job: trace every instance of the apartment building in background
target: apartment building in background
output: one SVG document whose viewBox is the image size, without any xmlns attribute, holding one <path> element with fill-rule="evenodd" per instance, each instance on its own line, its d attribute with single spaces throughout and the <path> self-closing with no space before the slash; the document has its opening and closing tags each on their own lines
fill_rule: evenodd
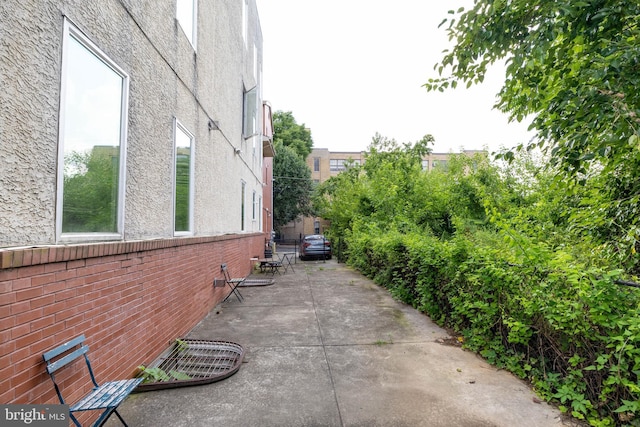
<svg viewBox="0 0 640 427">
<path fill-rule="evenodd" d="M 225 297 L 227 289 L 213 287 L 214 278 L 222 278 L 221 263 L 227 263 L 233 275 L 247 275 L 251 269 L 250 258 L 263 253 L 265 237 L 271 235 L 271 162 L 273 155 L 271 109 L 262 99 L 263 40 L 255 0 L 153 0 L 131 1 L 5 0 L 0 3 L 0 82 L 0 337 L 0 403 L 54 403 L 55 393 L 42 361 L 42 352 L 83 333 L 92 349 L 94 369 L 102 380 L 133 375 L 137 365 L 151 362 L 174 339 L 185 334 Z"/>
<path fill-rule="evenodd" d="M 311 178 L 316 185 L 346 170 L 350 165 L 363 165 L 366 160 L 366 151 L 343 152 L 339 151 L 331 151 L 325 148 L 314 148 L 306 159 L 307 165 L 311 171 Z M 280 231 L 280 238 L 284 240 L 294 240 L 310 234 L 323 234 L 330 226 L 329 222 L 320 217 L 302 217 L 285 225 Z M 431 153 L 422 158 L 422 169 L 429 172 L 439 168 L 446 170 L 451 153 Z M 482 150 L 463 150 L 462 154 L 470 156 L 481 153 L 487 154 Z"/>
</svg>

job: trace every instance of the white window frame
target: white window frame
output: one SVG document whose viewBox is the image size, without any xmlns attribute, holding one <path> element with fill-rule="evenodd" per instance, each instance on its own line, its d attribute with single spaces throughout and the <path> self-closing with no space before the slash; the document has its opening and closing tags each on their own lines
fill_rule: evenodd
<svg viewBox="0 0 640 427">
<path fill-rule="evenodd" d="M 252 221 L 254 221 L 254 223 L 257 219 L 257 194 L 255 190 L 252 193 Z"/>
<path fill-rule="evenodd" d="M 197 6 L 198 0 L 176 0 L 176 19 L 180 25 L 181 30 L 182 29 L 193 48 L 196 52 L 197 40 L 197 21 L 198 11 Z M 184 22 L 180 19 L 181 11 L 182 7 L 186 6 L 190 1 L 191 5 L 191 12 L 190 22 Z M 191 34 L 188 34 L 187 28 L 184 27 L 190 24 L 191 28 Z M 190 19 L 187 16 L 186 19 Z"/>
<path fill-rule="evenodd" d="M 62 58 L 60 102 L 59 112 L 58 155 L 56 215 L 56 241 L 63 243 L 67 242 L 120 240 L 124 237 L 124 231 L 125 192 L 126 186 L 126 163 L 128 119 L 129 75 L 110 58 L 69 20 L 65 17 L 63 23 Z M 122 78 L 121 103 L 121 116 L 119 134 L 119 158 L 117 210 L 117 224 L 115 233 L 98 232 L 94 233 L 62 233 L 63 219 L 64 152 L 66 98 L 68 71 L 68 45 L 70 36 L 73 38 L 114 72 Z"/>
<path fill-rule="evenodd" d="M 263 230 L 263 222 L 262 203 L 262 196 L 259 195 L 258 198 L 258 230 L 261 231 Z"/>
<path fill-rule="evenodd" d="M 246 229 L 246 215 L 247 217 L 246 210 L 246 182 L 243 180 L 241 180 L 241 222 L 240 227 L 241 231 L 245 231 Z"/>
<path fill-rule="evenodd" d="M 173 170 L 173 215 L 172 217 L 174 236 L 188 236 L 193 235 L 194 201 L 194 180 L 195 136 L 176 118 L 174 118 L 174 133 L 173 137 L 174 143 Z M 189 184 L 189 199 L 188 230 L 176 231 L 175 217 L 177 204 L 176 195 L 177 151 L 177 138 L 178 132 L 181 132 L 189 138 L 190 142 L 190 153 Z"/>
<path fill-rule="evenodd" d="M 252 88 L 243 92 L 243 108 L 242 133 L 245 141 L 250 138 L 259 135 L 260 130 L 259 125 L 260 114 L 258 110 L 258 100 L 259 94 L 258 87 L 257 85 Z"/>
</svg>

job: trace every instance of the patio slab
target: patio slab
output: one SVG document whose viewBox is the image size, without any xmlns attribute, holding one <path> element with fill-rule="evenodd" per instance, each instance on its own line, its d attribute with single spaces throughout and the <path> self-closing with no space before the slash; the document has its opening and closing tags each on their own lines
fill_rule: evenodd
<svg viewBox="0 0 640 427">
<path fill-rule="evenodd" d="M 190 332 L 189 338 L 234 341 L 246 349 L 245 362 L 236 374 L 222 381 L 207 385 L 135 394 L 126 400 L 119 411 L 131 426 L 397 426 L 524 426 L 547 427 L 564 425 L 562 416 L 556 408 L 540 402 L 526 384 L 508 373 L 496 369 L 474 354 L 457 347 L 442 344 L 448 334 L 427 317 L 408 306 L 392 299 L 386 291 L 350 268 L 332 261 L 297 262 L 294 272 L 275 276 L 275 284 L 270 286 L 240 288 L 245 299 L 242 303 L 232 298 L 215 309 Z M 109 419 L 108 426 L 119 426 L 118 419 Z"/>
</svg>

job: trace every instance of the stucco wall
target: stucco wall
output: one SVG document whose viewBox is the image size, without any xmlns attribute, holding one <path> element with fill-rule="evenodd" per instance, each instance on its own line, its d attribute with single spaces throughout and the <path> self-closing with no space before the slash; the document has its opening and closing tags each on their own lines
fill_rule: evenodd
<svg viewBox="0 0 640 427">
<path fill-rule="evenodd" d="M 255 86 L 253 45 L 258 49 L 258 61 L 262 60 L 262 41 L 255 2 L 249 1 L 249 42 L 246 49 L 242 33 L 242 1 L 198 1 L 197 46 L 194 50 L 175 18 L 175 0 L 134 1 L 102 0 L 98 2 L 51 0 L 6 0 L 0 3 L 0 79 L 3 83 L 0 98 L 0 247 L 54 244 L 60 240 L 55 234 L 56 188 L 63 24 L 65 16 L 129 75 L 128 134 L 126 148 L 126 177 L 124 223 L 124 239 L 168 238 L 173 236 L 173 122 L 176 117 L 195 137 L 194 151 L 195 167 L 193 236 L 259 231 L 260 225 L 251 221 L 251 193 L 262 193 L 260 164 L 253 161 L 249 142 L 242 138 L 242 115 L 243 89 Z M 241 230 L 240 211 L 240 180 L 247 182 L 245 230 Z M 219 124 L 220 130 L 209 130 L 211 119 Z"/>
</svg>

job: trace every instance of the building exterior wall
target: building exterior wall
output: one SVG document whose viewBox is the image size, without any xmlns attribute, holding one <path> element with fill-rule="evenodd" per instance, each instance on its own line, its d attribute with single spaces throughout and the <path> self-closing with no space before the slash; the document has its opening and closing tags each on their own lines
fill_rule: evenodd
<svg viewBox="0 0 640 427">
<path fill-rule="evenodd" d="M 91 347 L 91 358 L 101 381 L 132 375 L 138 364 L 151 362 L 170 341 L 184 334 L 225 297 L 223 288 L 212 289 L 213 278 L 221 278 L 220 263 L 227 262 L 233 275 L 246 275 L 251 271 L 250 258 L 260 256 L 265 242 L 262 208 L 254 216 L 253 194 L 269 207 L 271 195 L 265 190 L 263 153 L 263 147 L 271 145 L 258 124 L 256 134 L 243 134 L 244 95 L 262 82 L 262 38 L 255 0 L 197 0 L 196 38 L 193 46 L 176 17 L 176 0 L 102 0 L 94 3 L 81 0 L 5 0 L 0 3 L 0 79 L 3 83 L 0 97 L 0 401 L 7 403 L 42 403 L 55 401 L 52 384 L 44 372 L 41 353 L 84 332 Z M 120 164 L 124 167 L 122 225 L 117 239 L 92 234 L 64 235 L 57 227 L 60 194 L 59 159 L 64 83 L 65 32 L 70 25 L 127 75 L 128 88 L 125 153 Z M 189 231 L 178 234 L 174 225 L 175 169 L 174 135 L 176 119 L 192 136 L 192 223 Z M 257 122 L 263 121 L 261 90 L 257 90 Z M 241 198 L 244 183 L 244 206 Z"/>
<path fill-rule="evenodd" d="M 243 1 L 224 1 L 204 0 L 198 2 L 197 43 L 193 48 L 175 17 L 175 0 L 143 1 L 106 0 L 98 2 L 59 0 L 8 0 L 1 3 L 3 48 L 0 52 L 0 80 L 7 83 L 0 92 L 0 157 L 3 163 L 0 178 L 0 247 L 57 244 L 64 240 L 56 232 L 57 173 L 64 21 L 71 23 L 129 75 L 129 90 L 123 240 L 173 237 L 174 118 L 178 120 L 194 135 L 194 219 L 192 236 L 261 231 L 261 221 L 245 220 L 245 230 L 240 229 L 240 181 L 246 182 L 247 194 L 262 190 L 262 140 L 260 134 L 246 140 L 242 134 L 243 92 L 259 84 L 262 60 L 262 38 L 254 0 L 250 1 L 246 44 L 243 35 Z M 209 130 L 209 121 L 215 121 L 219 129 Z"/>
<path fill-rule="evenodd" d="M 262 234 L 247 234 L 242 237 L 222 236 L 140 241 L 18 249 L 0 253 L 0 403 L 53 403 L 58 401 L 42 360 L 42 353 L 81 334 L 85 334 L 90 350 L 90 359 L 99 382 L 131 377 L 139 364 L 149 364 L 176 338 L 183 336 L 199 322 L 228 292 L 228 288 L 213 287 L 214 278 L 222 279 L 221 264 L 226 262 L 233 275 L 247 274 L 251 268 L 248 255 L 257 256 L 263 249 Z M 82 394 L 81 384 L 87 384 L 75 378 L 76 383 L 67 382 L 68 391 Z"/>
</svg>

